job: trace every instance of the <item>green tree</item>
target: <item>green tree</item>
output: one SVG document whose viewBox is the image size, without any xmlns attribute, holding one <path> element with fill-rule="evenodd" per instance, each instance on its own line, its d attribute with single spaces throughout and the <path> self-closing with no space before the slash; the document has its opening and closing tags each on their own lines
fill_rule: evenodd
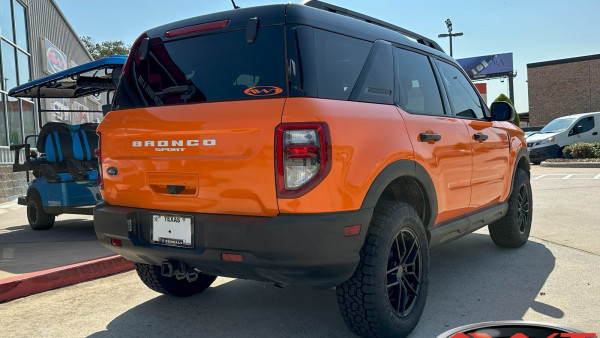
<svg viewBox="0 0 600 338">
<path fill-rule="evenodd" d="M 503 94 L 501 94 L 493 101 L 496 102 L 500 102 L 502 101 L 510 103 L 514 108 L 514 105 L 510 99 L 510 98 Z M 520 122 L 519 115 L 517 114 L 515 114 L 515 119 L 512 121 L 515 125 L 520 127 Z"/>
<path fill-rule="evenodd" d="M 129 52 L 130 46 L 125 44 L 122 40 L 109 41 L 105 41 L 100 43 L 96 43 L 90 36 L 82 36 L 80 38 L 83 43 L 94 59 L 96 60 L 113 55 L 118 54 L 127 55 Z"/>
</svg>

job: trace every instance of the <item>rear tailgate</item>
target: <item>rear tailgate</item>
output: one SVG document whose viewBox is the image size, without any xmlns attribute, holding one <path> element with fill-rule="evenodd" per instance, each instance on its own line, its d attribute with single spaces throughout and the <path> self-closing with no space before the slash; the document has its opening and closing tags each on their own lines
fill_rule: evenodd
<svg viewBox="0 0 600 338">
<path fill-rule="evenodd" d="M 274 168 L 274 130 L 280 122 L 285 98 L 143 108 L 115 111 L 107 115 L 98 129 L 101 136 L 102 166 L 104 181 L 103 197 L 110 204 L 122 206 L 175 211 L 245 215 L 275 216 L 278 212 Z"/>
<path fill-rule="evenodd" d="M 275 128 L 280 122 L 287 92 L 285 48 L 284 6 L 270 7 L 271 19 L 252 10 L 218 13 L 160 27 L 145 33 L 134 43 L 114 98 L 113 109 L 100 124 L 102 170 L 104 181 L 103 198 L 112 205 L 185 212 L 272 216 L 278 213 L 275 182 L 274 147 Z M 265 18 L 252 41 L 248 42 L 246 29 L 258 14 Z"/>
</svg>

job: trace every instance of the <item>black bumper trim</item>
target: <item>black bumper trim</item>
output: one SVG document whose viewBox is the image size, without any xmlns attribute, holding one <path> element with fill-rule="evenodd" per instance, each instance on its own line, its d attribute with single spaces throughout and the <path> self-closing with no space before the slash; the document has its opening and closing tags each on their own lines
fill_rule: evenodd
<svg viewBox="0 0 600 338">
<path fill-rule="evenodd" d="M 103 201 L 94 208 L 94 223 L 97 236 L 101 244 L 126 258 L 135 262 L 157 265 L 166 260 L 180 260 L 208 274 L 238 278 L 272 282 L 278 284 L 325 288 L 339 285 L 351 276 L 359 262 L 359 256 L 373 211 L 373 208 L 347 212 L 320 214 L 281 214 L 275 217 L 263 217 L 205 214 L 184 212 L 180 214 L 194 216 L 193 241 L 195 245 L 194 249 L 172 247 L 152 244 L 150 240 L 151 213 L 179 214 L 173 211 L 152 210 L 112 206 Z M 362 224 L 360 235 L 344 238 L 344 227 L 357 224 Z M 241 254 L 243 262 L 228 262 L 221 259 L 221 253 Z M 111 246 L 111 238 L 122 240 L 122 247 Z"/>
<path fill-rule="evenodd" d="M 550 158 L 557 158 L 559 152 L 561 148 L 558 145 L 554 144 L 552 145 L 534 148 L 529 149 L 530 152 L 529 157 L 531 162 L 540 162 Z"/>
</svg>

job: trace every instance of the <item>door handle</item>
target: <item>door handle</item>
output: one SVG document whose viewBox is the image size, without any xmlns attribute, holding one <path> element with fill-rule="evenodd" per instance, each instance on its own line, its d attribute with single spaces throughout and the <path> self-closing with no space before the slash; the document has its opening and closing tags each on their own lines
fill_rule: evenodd
<svg viewBox="0 0 600 338">
<path fill-rule="evenodd" d="M 474 134 L 474 136 L 473 137 L 475 141 L 479 141 L 482 142 L 488 139 L 488 135 L 484 134 Z"/>
<path fill-rule="evenodd" d="M 592 135 L 598 135 L 598 132 L 593 132 Z"/>
<path fill-rule="evenodd" d="M 441 135 L 437 134 L 429 133 L 423 133 L 419 134 L 419 139 L 421 142 L 425 142 L 432 141 L 436 142 L 440 140 L 441 140 Z"/>
</svg>

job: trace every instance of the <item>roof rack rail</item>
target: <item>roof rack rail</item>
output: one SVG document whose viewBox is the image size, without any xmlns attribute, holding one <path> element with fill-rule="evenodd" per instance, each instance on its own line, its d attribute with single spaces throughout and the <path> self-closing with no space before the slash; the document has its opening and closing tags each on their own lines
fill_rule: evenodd
<svg viewBox="0 0 600 338">
<path fill-rule="evenodd" d="M 389 23 L 366 15 L 324 2 L 316 0 L 304 0 L 300 4 L 307 6 L 327 11 L 349 17 L 373 24 L 398 32 L 407 37 L 415 40 L 419 43 L 435 49 L 443 53 L 445 53 L 443 49 L 434 41 L 423 36 L 408 30 Z"/>
</svg>

